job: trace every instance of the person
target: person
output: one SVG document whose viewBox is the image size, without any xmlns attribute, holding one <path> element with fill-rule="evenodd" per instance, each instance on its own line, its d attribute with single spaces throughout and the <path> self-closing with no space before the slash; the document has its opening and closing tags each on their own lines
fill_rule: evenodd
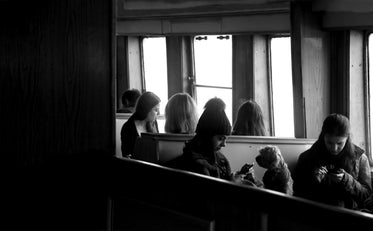
<svg viewBox="0 0 373 231">
<path fill-rule="evenodd" d="M 161 100 L 157 95 L 150 91 L 144 93 L 138 98 L 134 113 L 132 115 L 123 125 L 121 131 L 121 149 L 123 157 L 130 157 L 133 155 L 136 139 L 141 136 L 141 133 L 158 133 L 157 117 L 159 113 L 159 108 Z"/>
<path fill-rule="evenodd" d="M 370 169 L 368 159 L 363 150 L 351 141 L 350 126 L 348 118 L 340 114 L 331 114 L 323 121 L 322 130 L 317 141 L 312 146 L 312 147 L 300 155 L 295 169 L 293 189 L 294 189 L 294 195 L 308 199 L 328 204 L 356 210 L 360 209 L 363 205 L 364 201 L 368 198 L 371 192 L 371 180 Z"/>
<path fill-rule="evenodd" d="M 185 93 L 177 93 L 171 96 L 166 105 L 165 110 L 165 132 L 171 133 L 194 134 L 197 125 L 198 119 L 197 105 L 195 101 L 189 94 Z"/>
<path fill-rule="evenodd" d="M 219 150 L 226 145 L 226 136 L 231 135 L 231 124 L 225 113 L 225 103 L 219 98 L 216 97 L 209 100 L 206 104 L 203 112 L 197 124 L 195 136 L 190 141 L 186 142 L 182 155 L 171 161 L 166 164 L 167 166 L 198 173 L 210 176 L 228 180 L 232 179 L 231 167 L 227 159 Z"/>
<path fill-rule="evenodd" d="M 122 104 L 122 108 L 118 109 L 118 113 L 132 113 L 134 112 L 136 103 L 141 94 L 139 90 L 135 89 L 128 89 L 123 93 L 121 98 Z"/>
<path fill-rule="evenodd" d="M 262 111 L 260 107 L 256 102 L 252 100 L 247 100 L 249 101 L 244 102 L 239 108 L 237 115 L 237 119 L 236 120 L 233 128 L 232 135 L 239 135 L 260 136 L 266 136 L 267 134 L 264 123 Z"/>
</svg>

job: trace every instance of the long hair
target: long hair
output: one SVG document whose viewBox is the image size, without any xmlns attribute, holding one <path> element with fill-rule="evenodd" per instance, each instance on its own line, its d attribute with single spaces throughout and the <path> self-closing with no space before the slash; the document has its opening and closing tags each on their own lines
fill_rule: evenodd
<svg viewBox="0 0 373 231">
<path fill-rule="evenodd" d="M 240 106 L 234 126 L 232 134 L 235 135 L 239 135 L 262 136 L 266 136 L 266 131 L 264 123 L 262 111 L 260 107 L 256 102 L 252 100 L 248 100 Z"/>
<path fill-rule="evenodd" d="M 165 132 L 172 133 L 179 133 L 194 134 L 197 125 L 198 119 L 197 105 L 195 101 L 189 94 L 185 93 L 175 93 L 169 100 L 165 108 Z"/>
<path fill-rule="evenodd" d="M 135 120 L 145 120 L 148 115 L 148 114 L 152 109 L 155 106 L 161 102 L 160 98 L 155 94 L 152 92 L 148 92 L 150 91 L 143 93 L 138 99 L 136 105 L 135 111 L 133 115 Z"/>
<path fill-rule="evenodd" d="M 323 123 L 322 130 L 320 134 L 318 139 L 318 143 L 322 145 L 325 149 L 324 137 L 327 133 L 329 135 L 336 136 L 347 137 L 346 143 L 342 151 L 341 152 L 342 155 L 350 160 L 354 158 L 355 152 L 354 145 L 353 145 L 351 140 L 350 125 L 349 119 L 345 116 L 340 114 L 333 113 L 326 117 L 326 118 Z"/>
</svg>

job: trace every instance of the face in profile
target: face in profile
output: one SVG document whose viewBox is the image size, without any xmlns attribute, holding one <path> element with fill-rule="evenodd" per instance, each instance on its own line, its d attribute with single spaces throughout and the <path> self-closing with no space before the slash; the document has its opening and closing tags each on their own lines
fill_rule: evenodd
<svg viewBox="0 0 373 231">
<path fill-rule="evenodd" d="M 345 145 L 348 138 L 349 137 L 343 136 L 339 136 L 327 134 L 325 134 L 324 137 L 324 142 L 327 149 L 331 155 L 338 155 L 343 149 Z"/>
<path fill-rule="evenodd" d="M 226 136 L 224 135 L 216 135 L 212 137 L 212 146 L 214 151 L 218 151 L 223 147 L 225 147 L 226 143 Z"/>
<path fill-rule="evenodd" d="M 152 108 L 149 112 L 147 116 L 146 120 L 150 122 L 154 122 L 157 118 L 158 114 L 159 116 L 160 105 L 158 104 Z"/>
</svg>

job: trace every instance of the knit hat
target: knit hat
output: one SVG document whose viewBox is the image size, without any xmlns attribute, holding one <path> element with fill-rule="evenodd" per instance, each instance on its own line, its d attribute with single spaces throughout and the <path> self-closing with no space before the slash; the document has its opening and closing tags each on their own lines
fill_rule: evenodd
<svg viewBox="0 0 373 231">
<path fill-rule="evenodd" d="M 160 98 L 152 92 L 144 92 L 138 99 L 134 115 L 135 119 L 142 120 L 144 120 L 147 116 L 149 112 L 150 112 L 152 108 L 161 102 Z"/>
<path fill-rule="evenodd" d="M 202 114 L 197 124 L 196 133 L 199 134 L 211 136 L 218 135 L 231 135 L 231 125 L 229 119 L 228 119 L 224 110 L 225 108 L 225 103 L 221 99 L 214 97 L 216 98 L 211 99 L 206 103 L 204 112 Z"/>
</svg>

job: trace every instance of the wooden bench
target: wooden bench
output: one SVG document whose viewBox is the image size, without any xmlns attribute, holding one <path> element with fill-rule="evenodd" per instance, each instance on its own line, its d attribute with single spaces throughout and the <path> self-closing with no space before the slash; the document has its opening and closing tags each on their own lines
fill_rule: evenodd
<svg viewBox="0 0 373 231">
<path fill-rule="evenodd" d="M 241 185 L 220 179 L 180 170 L 172 169 L 148 162 L 128 159 L 122 159 L 112 166 L 113 186 L 110 196 L 109 230 L 208 230 L 257 230 L 261 231 L 284 230 L 288 231 L 303 230 L 311 231 L 332 230 L 365 230 L 369 227 L 373 227 L 373 215 L 339 208 L 317 203 L 268 190 Z"/>
<path fill-rule="evenodd" d="M 280 138 L 272 137 L 235 136 L 234 136 L 229 136 L 226 143 L 226 147 L 222 148 L 222 153 L 226 156 L 230 163 L 232 171 L 238 171 L 244 163 L 251 163 L 255 162 L 254 168 L 256 176 L 261 179 L 264 174 L 265 170 L 257 165 L 254 158 L 259 154 L 258 150 L 265 145 L 275 145 L 279 147 L 285 160 L 289 167 L 290 171 L 293 171 L 297 161 L 299 154 L 311 147 L 315 140 L 311 139 Z M 185 144 L 185 141 L 192 139 L 193 135 L 169 134 L 155 134 L 143 133 L 141 138 L 137 140 L 134 157 L 137 159 L 162 164 L 182 154 L 182 150 Z"/>
</svg>

